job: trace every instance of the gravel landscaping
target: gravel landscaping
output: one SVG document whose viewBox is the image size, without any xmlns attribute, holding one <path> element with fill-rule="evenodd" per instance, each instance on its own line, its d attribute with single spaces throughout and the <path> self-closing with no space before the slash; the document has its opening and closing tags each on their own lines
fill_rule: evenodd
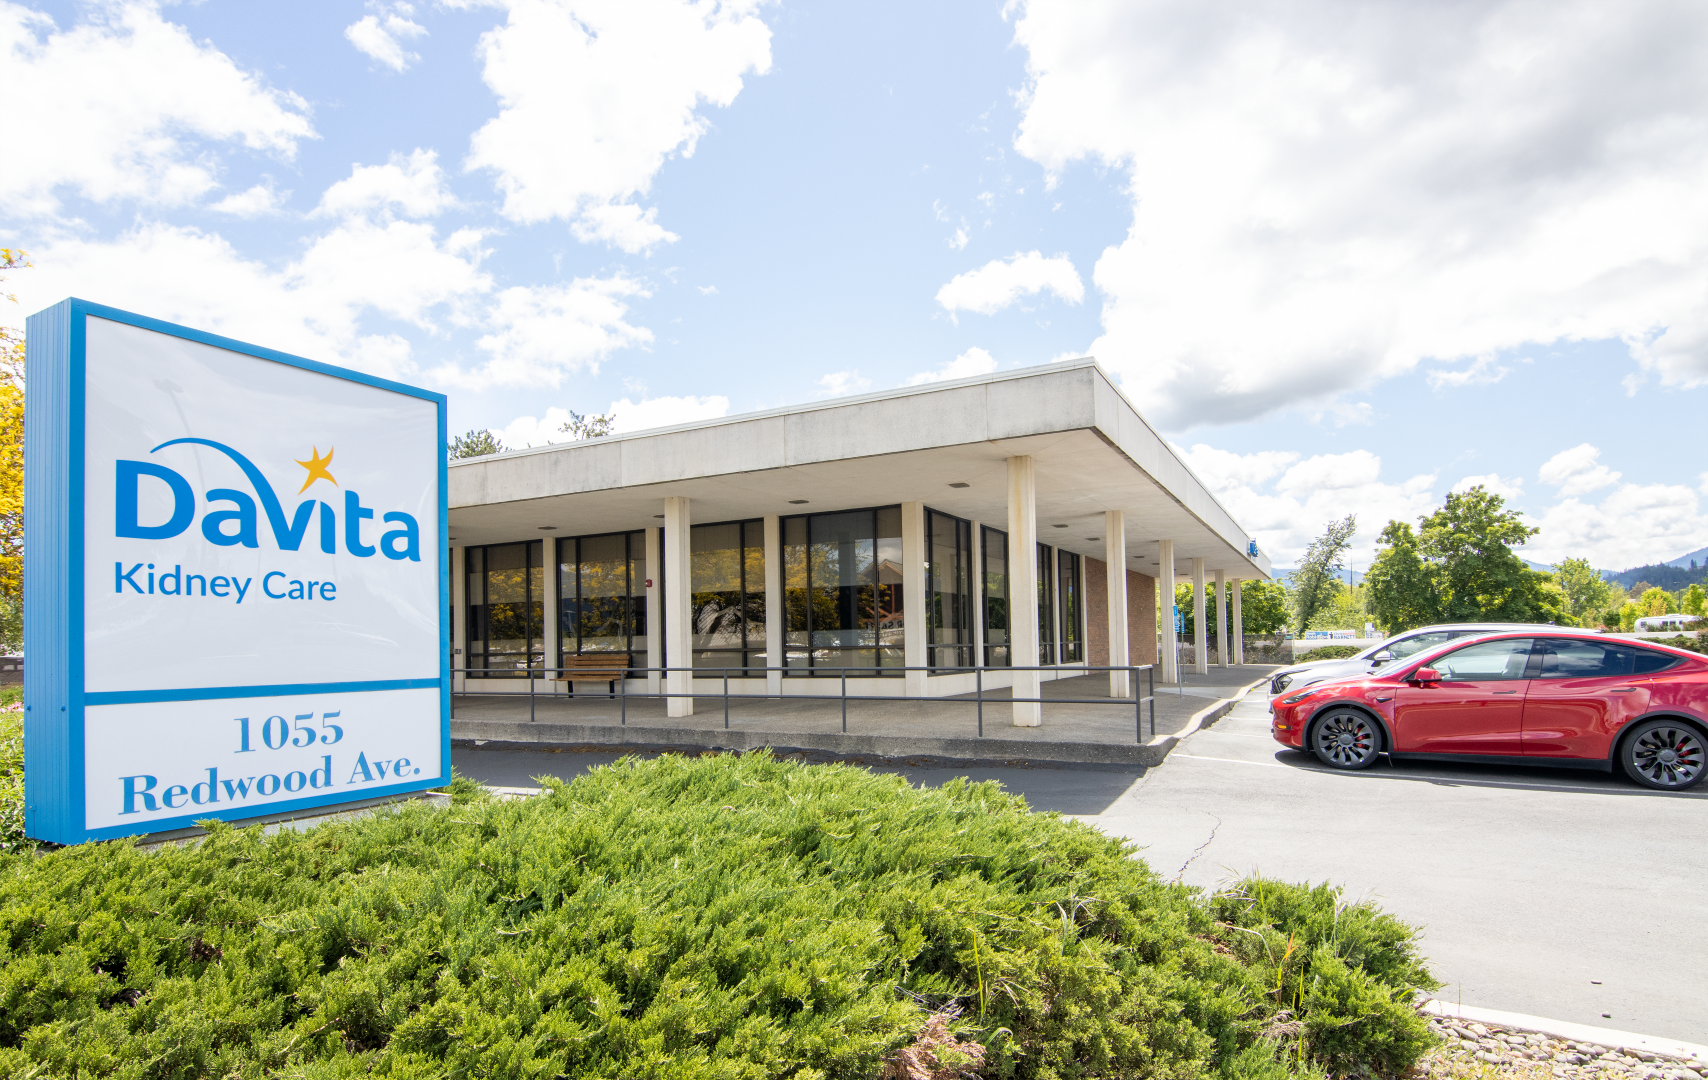
<svg viewBox="0 0 1708 1080">
<path fill-rule="evenodd" d="M 1414 1067 L 1413 1074 L 1441 1080 L 1494 1076 L 1542 1080 L 1547 1077 L 1617 1080 L 1705 1080 L 1703 1064 L 1644 1052 L 1620 1049 L 1454 1019 L 1431 1018 L 1430 1027 L 1444 1042 Z"/>
</svg>

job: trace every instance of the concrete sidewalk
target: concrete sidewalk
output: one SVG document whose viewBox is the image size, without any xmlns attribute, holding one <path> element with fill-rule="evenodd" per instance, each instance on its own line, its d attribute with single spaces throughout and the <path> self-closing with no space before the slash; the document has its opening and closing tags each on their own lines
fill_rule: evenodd
<svg viewBox="0 0 1708 1080">
<path fill-rule="evenodd" d="M 527 698 L 510 695 L 457 695 L 451 737 L 461 745 L 755 749 L 764 746 L 858 756 L 929 757 L 967 761 L 1017 761 L 1150 765 L 1159 763 L 1197 716 L 1276 669 L 1249 665 L 1186 675 L 1185 685 L 1157 685 L 1153 704 L 1107 698 L 1107 677 L 1101 673 L 1044 683 L 1043 725 L 1035 728 L 1012 727 L 1007 689 L 985 693 L 983 733 L 979 733 L 979 710 L 975 695 L 926 700 L 850 700 L 845 710 L 840 700 L 730 697 L 727 729 L 723 697 L 696 697 L 693 717 L 666 718 L 663 700 L 631 697 L 625 702 L 605 697 L 536 696 L 530 721 Z M 827 679 L 822 692 L 836 694 L 838 683 Z M 1106 699 L 1089 703 L 1051 702 L 1075 698 Z"/>
</svg>

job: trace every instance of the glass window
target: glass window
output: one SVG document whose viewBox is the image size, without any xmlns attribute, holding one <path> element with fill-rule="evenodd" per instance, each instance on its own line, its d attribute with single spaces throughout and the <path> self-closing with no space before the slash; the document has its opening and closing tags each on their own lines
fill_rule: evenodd
<svg viewBox="0 0 1708 1080">
<path fill-rule="evenodd" d="M 928 509 L 926 516 L 927 662 L 935 669 L 971 668 L 973 660 L 973 631 L 971 615 L 971 523 Z"/>
<path fill-rule="evenodd" d="M 794 675 L 829 674 L 900 675 L 905 659 L 900 507 L 871 509 L 783 518 L 785 600 L 787 613 L 785 664 Z"/>
<path fill-rule="evenodd" d="M 1444 679 L 1456 681 L 1488 681 L 1524 679 L 1534 639 L 1530 638 L 1518 638 L 1484 642 L 1459 649 L 1437 659 L 1430 665 L 1440 672 Z"/>
<path fill-rule="evenodd" d="M 1396 660 L 1403 659 L 1445 643 L 1452 637 L 1448 632 L 1430 632 L 1400 639 L 1382 648 L 1392 653 Z"/>
<path fill-rule="evenodd" d="M 987 527 L 982 527 L 981 548 L 983 567 L 984 662 L 986 666 L 1005 667 L 1010 666 L 1009 589 L 1007 533 Z"/>
<path fill-rule="evenodd" d="M 559 667 L 568 656 L 604 652 L 629 653 L 631 677 L 641 677 L 647 665 L 647 612 L 645 578 L 645 531 L 558 539 L 557 585 L 559 592 Z"/>
<path fill-rule="evenodd" d="M 763 668 L 766 664 L 765 570 L 762 520 L 756 520 L 692 526 L 690 532 L 692 665 L 698 668 L 723 669 Z"/>
<path fill-rule="evenodd" d="M 1059 578 L 1059 651 L 1062 663 L 1078 663 L 1084 660 L 1081 622 L 1080 555 L 1058 549 L 1057 557 Z"/>
<path fill-rule="evenodd" d="M 1682 663 L 1682 658 L 1646 649 L 1639 649 L 1635 650 L 1633 674 L 1639 675 L 1656 673 L 1667 670 Z"/>
<path fill-rule="evenodd" d="M 544 665 L 543 618 L 544 578 L 541 541 L 466 548 L 465 557 L 469 634 L 467 668 L 488 670 L 491 675 L 470 672 L 470 677 L 513 677 L 530 668 L 540 669 Z"/>
<path fill-rule="evenodd" d="M 1544 639 L 1542 643 L 1541 678 L 1588 678 L 1629 676 L 1632 672 L 1632 650 L 1592 641 L 1573 639 Z"/>
<path fill-rule="evenodd" d="M 1052 572 L 1050 550 L 1046 545 L 1038 544 L 1037 549 L 1039 643 L 1039 665 L 1052 665 L 1056 663 L 1055 586 L 1055 576 Z"/>
</svg>

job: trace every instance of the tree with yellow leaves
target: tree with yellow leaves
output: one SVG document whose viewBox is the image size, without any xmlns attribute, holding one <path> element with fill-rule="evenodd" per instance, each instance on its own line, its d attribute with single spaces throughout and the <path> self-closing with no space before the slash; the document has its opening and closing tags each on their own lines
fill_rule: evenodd
<svg viewBox="0 0 1708 1080">
<path fill-rule="evenodd" d="M 9 652 L 21 649 L 21 602 L 24 537 L 24 367 L 25 345 L 22 334 L 0 325 L 0 647 Z M 0 270 L 29 268 L 26 251 L 0 247 Z M 4 298 L 16 304 L 16 297 L 8 292 Z"/>
</svg>

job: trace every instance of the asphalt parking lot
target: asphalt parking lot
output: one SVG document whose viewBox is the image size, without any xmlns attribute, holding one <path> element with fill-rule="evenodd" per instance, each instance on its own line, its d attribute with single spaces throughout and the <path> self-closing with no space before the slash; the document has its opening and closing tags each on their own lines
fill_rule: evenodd
<svg viewBox="0 0 1708 1080">
<path fill-rule="evenodd" d="M 1708 790 L 1681 795 L 1652 792 L 1610 774 L 1511 767 L 1382 762 L 1363 774 L 1335 773 L 1269 739 L 1266 698 L 1254 695 L 1210 728 L 1189 737 L 1160 768 L 1150 769 L 895 769 L 918 783 L 940 783 L 955 775 L 997 779 L 1041 809 L 1072 815 L 1143 846 L 1142 856 L 1165 876 L 1208 888 L 1257 870 L 1281 879 L 1333 882 L 1419 925 L 1445 1000 L 1690 1041 L 1708 1041 L 1708 969 L 1700 946 L 1708 920 Z M 534 775 L 572 776 L 616 755 L 457 750 L 458 770 L 492 785 L 529 786 Z"/>
</svg>

